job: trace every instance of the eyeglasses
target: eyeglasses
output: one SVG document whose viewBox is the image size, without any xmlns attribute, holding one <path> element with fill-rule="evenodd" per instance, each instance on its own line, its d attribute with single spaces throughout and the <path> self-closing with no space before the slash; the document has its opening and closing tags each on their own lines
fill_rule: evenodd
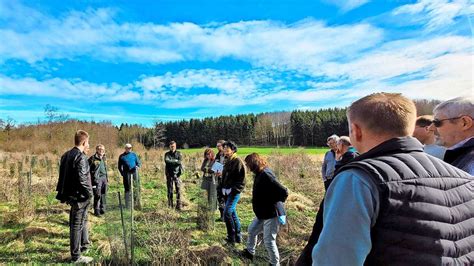
<svg viewBox="0 0 474 266">
<path fill-rule="evenodd" d="M 462 116 L 452 118 L 440 119 L 434 119 L 432 122 L 432 124 L 436 127 L 441 127 L 444 121 L 445 121 L 455 120 L 463 117 L 466 115 L 460 115 Z"/>
</svg>

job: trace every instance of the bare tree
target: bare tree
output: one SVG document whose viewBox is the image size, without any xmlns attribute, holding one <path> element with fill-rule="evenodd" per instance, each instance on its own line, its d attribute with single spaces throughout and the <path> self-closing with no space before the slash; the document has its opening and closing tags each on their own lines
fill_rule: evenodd
<svg viewBox="0 0 474 266">
<path fill-rule="evenodd" d="M 59 108 L 51 105 L 49 104 L 47 104 L 44 108 L 44 112 L 47 119 L 47 122 L 48 124 L 56 122 L 63 122 L 69 119 L 69 116 L 66 114 L 59 112 Z"/>
</svg>

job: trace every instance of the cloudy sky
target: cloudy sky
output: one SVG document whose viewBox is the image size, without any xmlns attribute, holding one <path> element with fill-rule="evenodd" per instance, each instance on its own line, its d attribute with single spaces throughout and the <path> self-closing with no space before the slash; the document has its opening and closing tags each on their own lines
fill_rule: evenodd
<svg viewBox="0 0 474 266">
<path fill-rule="evenodd" d="M 19 123 L 36 121 L 45 117 L 43 111 L 46 104 L 53 105 L 74 118 L 90 120 L 109 120 L 117 124 L 124 122 L 150 125 L 157 120 L 163 121 L 243 113 L 346 106 L 359 97 L 378 91 L 399 92 L 413 98 L 444 99 L 473 94 L 473 44 L 474 6 L 467 0 L 372 1 L 368 0 L 241 0 L 197 1 L 161 0 L 157 1 L 99 0 L 66 1 L 54 0 L 28 1 L 0 0 L 0 118 L 12 117 Z"/>
</svg>

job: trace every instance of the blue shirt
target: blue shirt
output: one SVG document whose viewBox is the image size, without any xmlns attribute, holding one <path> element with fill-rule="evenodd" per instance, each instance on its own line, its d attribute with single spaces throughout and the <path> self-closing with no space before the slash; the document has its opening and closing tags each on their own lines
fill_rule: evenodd
<svg viewBox="0 0 474 266">
<path fill-rule="evenodd" d="M 325 154 L 322 166 L 322 175 L 323 181 L 327 181 L 327 180 L 332 178 L 334 174 L 336 162 L 335 154 L 334 151 L 330 150 Z"/>
<path fill-rule="evenodd" d="M 338 174 L 329 187 L 325 197 L 323 219 L 324 226 L 320 236 L 318 242 L 313 249 L 312 254 L 313 265 L 363 265 L 371 249 L 371 229 L 375 224 L 377 218 L 379 206 L 379 199 L 378 190 L 371 178 L 367 177 L 363 171 L 355 169 L 349 169 Z"/>
</svg>

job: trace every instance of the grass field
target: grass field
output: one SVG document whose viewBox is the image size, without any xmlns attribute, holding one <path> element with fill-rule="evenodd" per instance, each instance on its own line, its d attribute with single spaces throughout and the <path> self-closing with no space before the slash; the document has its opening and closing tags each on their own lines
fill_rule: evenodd
<svg viewBox="0 0 474 266">
<path fill-rule="evenodd" d="M 289 154 L 300 153 L 304 153 L 310 155 L 319 155 L 323 154 L 328 151 L 328 148 L 320 147 L 307 148 L 301 147 L 297 148 L 281 147 L 278 148 L 274 147 L 238 147 L 238 153 L 240 156 L 244 156 L 254 152 L 262 155 L 281 154 L 285 155 Z M 191 149 L 181 149 L 180 151 L 185 154 L 189 154 L 202 152 L 205 148 L 193 148 Z"/>
<path fill-rule="evenodd" d="M 143 210 L 135 212 L 134 223 L 134 262 L 141 264 L 179 265 L 186 264 L 233 264 L 237 265 L 251 263 L 238 255 L 245 245 L 227 246 L 223 240 L 226 236 L 224 222 L 213 222 L 219 213 L 210 214 L 205 211 L 205 196 L 200 188 L 199 168 L 202 158 L 198 148 L 189 154 L 187 149 L 184 155 L 186 173 L 182 178 L 183 184 L 184 210 L 179 212 L 166 207 L 166 188 L 163 172 L 163 151 L 138 151 L 142 158 L 141 181 Z M 57 167 L 56 158 L 49 154 L 33 157 L 22 154 L 9 154 L 0 152 L 0 263 L 29 263 L 34 264 L 57 263 L 65 263 L 69 262 L 68 215 L 69 207 L 56 201 L 54 188 L 57 178 Z M 318 204 L 325 192 L 320 177 L 320 155 L 309 155 L 304 151 L 288 151 L 288 154 L 274 152 L 270 150 L 248 149 L 242 148 L 241 154 L 256 151 L 267 155 L 270 165 L 283 184 L 289 188 L 290 194 L 286 204 L 289 224 L 281 229 L 278 239 L 282 265 L 289 265 L 294 263 L 311 231 Z M 118 205 L 117 191 L 123 192 L 123 186 L 115 168 L 115 158 L 109 158 L 110 188 L 108 194 L 109 211 L 102 217 L 89 216 L 90 237 L 93 246 L 88 253 L 96 262 L 106 264 L 120 264 L 127 263 L 125 250 L 130 254 L 130 212 L 124 212 L 127 245 L 124 249 L 123 233 Z M 245 242 L 247 228 L 254 216 L 251 205 L 252 176 L 248 174 L 247 183 L 237 210 L 241 222 Z M 258 248 L 255 264 L 264 264 L 266 260 L 266 252 L 262 244 Z M 25 180 L 25 173 L 32 172 L 31 181 Z"/>
</svg>

